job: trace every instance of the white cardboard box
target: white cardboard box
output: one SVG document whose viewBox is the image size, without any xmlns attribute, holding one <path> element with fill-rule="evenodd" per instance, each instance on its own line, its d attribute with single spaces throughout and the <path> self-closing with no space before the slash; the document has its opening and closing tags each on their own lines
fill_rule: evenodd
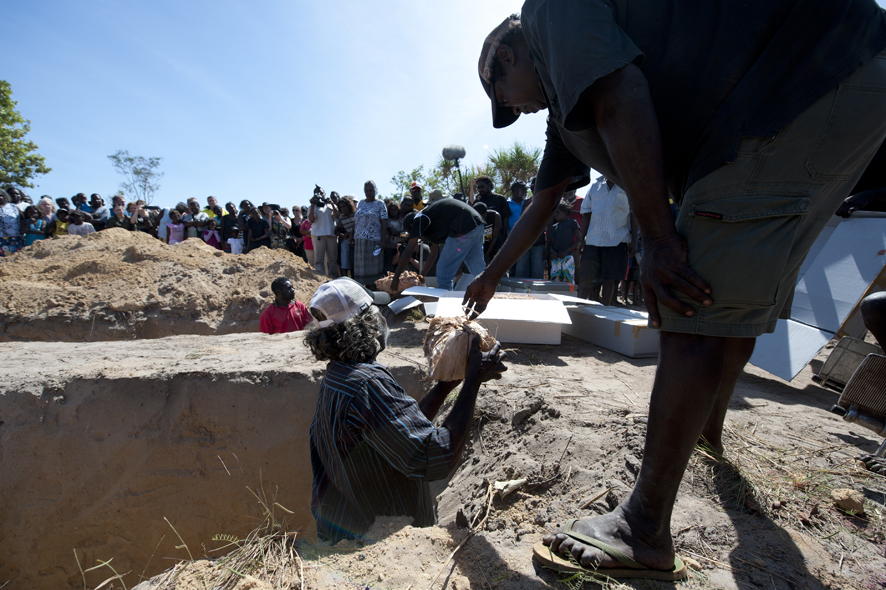
<svg viewBox="0 0 886 590">
<path fill-rule="evenodd" d="M 534 294 L 535 300 L 493 298 L 489 303 L 486 310 L 478 317 L 478 321 L 487 328 L 492 335 L 500 341 L 506 343 L 522 343 L 559 345 L 561 340 L 561 326 L 571 321 L 568 313 L 562 302 L 546 294 Z M 463 315 L 462 302 L 465 293 L 454 291 L 440 297 L 436 311 L 436 317 L 455 317 Z"/>
<path fill-rule="evenodd" d="M 568 312 L 572 321 L 570 325 L 562 325 L 562 332 L 633 358 L 657 357 L 659 348 L 659 331 L 647 327 L 648 320 L 644 312 L 601 306 L 567 306 Z"/>
<path fill-rule="evenodd" d="M 552 281 L 532 279 L 514 278 L 503 278 L 499 284 L 499 290 L 503 292 L 536 293 L 547 293 L 574 294 L 574 287 L 569 283 L 558 281 Z"/>
<path fill-rule="evenodd" d="M 788 381 L 792 380 L 833 336 L 838 331 L 869 285 L 877 276 L 886 262 L 886 215 L 869 213 L 838 221 L 834 229 L 819 236 L 802 266 L 793 301 L 791 320 L 779 319 L 774 333 L 761 335 L 758 339 L 750 363 Z"/>
</svg>

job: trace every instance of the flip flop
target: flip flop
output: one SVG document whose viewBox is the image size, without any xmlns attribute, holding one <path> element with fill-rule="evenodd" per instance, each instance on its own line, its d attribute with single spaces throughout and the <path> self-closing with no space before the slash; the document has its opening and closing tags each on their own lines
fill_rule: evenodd
<svg viewBox="0 0 886 590">
<path fill-rule="evenodd" d="M 609 578 L 617 579 L 626 578 L 637 578 L 667 581 L 676 581 L 688 578 L 688 571 L 681 559 L 675 556 L 673 569 L 669 570 L 658 570 L 649 568 L 640 564 L 617 549 L 603 542 L 576 532 L 572 530 L 577 519 L 570 519 L 566 524 L 562 532 L 568 536 L 587 545 L 593 546 L 619 561 L 624 567 L 589 568 L 583 567 L 553 552 L 550 547 L 541 542 L 536 543 L 533 547 L 533 556 L 542 566 L 559 572 L 570 573 L 581 573 L 598 579 Z"/>
</svg>

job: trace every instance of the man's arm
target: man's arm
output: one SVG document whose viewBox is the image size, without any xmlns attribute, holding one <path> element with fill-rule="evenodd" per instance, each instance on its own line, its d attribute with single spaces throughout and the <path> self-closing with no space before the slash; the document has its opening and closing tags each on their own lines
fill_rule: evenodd
<svg viewBox="0 0 886 590">
<path fill-rule="evenodd" d="M 309 210 L 308 221 L 312 224 L 316 223 L 315 222 L 315 207 L 313 203 L 312 202 Z"/>
<path fill-rule="evenodd" d="M 461 382 L 460 380 L 437 382 L 419 403 L 419 408 L 428 420 L 433 420 L 447 397 Z"/>
<path fill-rule="evenodd" d="M 701 277 L 689 267 L 686 240 L 676 232 L 670 211 L 666 190 L 660 130 L 645 75 L 634 65 L 629 64 L 598 80 L 585 93 L 590 93 L 596 124 L 639 224 L 644 243 L 644 254 L 641 265 L 643 273 L 647 307 L 653 326 L 661 326 L 656 301 L 686 316 L 694 316 L 693 309 L 672 295 L 670 289 L 675 288 L 705 305 L 711 305 L 710 288 Z"/>
<path fill-rule="evenodd" d="M 588 232 L 592 213 L 583 213 L 582 216 L 581 230 L 580 228 L 581 235 L 579 251 L 583 253 L 585 249 L 586 243 L 586 239 Z"/>
<path fill-rule="evenodd" d="M 429 247 L 430 252 L 428 260 L 424 260 L 424 267 L 421 271 L 421 274 L 424 276 L 428 274 L 435 263 L 438 257 L 439 253 L 439 245 L 435 244 L 430 244 Z"/>
<path fill-rule="evenodd" d="M 498 379 L 506 368 L 502 361 L 505 355 L 500 350 L 500 344 L 496 343 L 495 347 L 487 353 L 481 353 L 479 347 L 479 336 L 473 336 L 467 364 L 466 376 L 461 390 L 450 412 L 441 426 L 449 430 L 450 436 L 452 457 L 449 469 L 450 473 L 457 467 L 460 457 L 468 439 L 479 388 L 482 383 L 491 379 Z"/>
<path fill-rule="evenodd" d="M 405 250 L 401 253 L 400 258 L 392 279 L 391 286 L 392 291 L 399 291 L 399 278 L 406 268 L 409 260 L 418 245 L 418 238 L 411 238 L 407 244 Z"/>
<path fill-rule="evenodd" d="M 534 195 L 532 204 L 519 219 L 499 252 L 483 272 L 476 276 L 468 288 L 464 300 L 464 304 L 472 307 L 477 314 L 482 313 L 491 298 L 500 279 L 532 245 L 545 228 L 552 212 L 570 182 L 571 178 L 566 178 L 556 185 L 540 191 Z"/>
</svg>

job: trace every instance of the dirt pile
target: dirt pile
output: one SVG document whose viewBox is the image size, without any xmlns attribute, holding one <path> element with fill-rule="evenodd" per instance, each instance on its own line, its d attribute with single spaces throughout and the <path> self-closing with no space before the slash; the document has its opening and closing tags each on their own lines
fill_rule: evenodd
<svg viewBox="0 0 886 590">
<path fill-rule="evenodd" d="M 274 299 L 269 284 L 280 275 L 290 278 L 296 290 L 296 298 L 306 304 L 315 290 L 325 280 L 300 259 L 287 251 L 262 248 L 247 255 L 226 254 L 192 238 L 174 246 L 169 246 L 143 233 L 112 229 L 83 237 L 71 236 L 38 242 L 13 257 L 0 261 L 0 341 L 31 340 L 81 341 L 161 337 L 182 334 L 222 334 L 257 330 L 259 313 Z"/>
</svg>

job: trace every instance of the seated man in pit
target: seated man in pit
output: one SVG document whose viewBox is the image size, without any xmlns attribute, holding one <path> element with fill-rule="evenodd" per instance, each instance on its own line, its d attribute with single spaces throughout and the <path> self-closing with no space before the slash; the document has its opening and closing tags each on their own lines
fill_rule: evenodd
<svg viewBox="0 0 886 590">
<path fill-rule="evenodd" d="M 436 503 L 428 482 L 446 478 L 455 469 L 467 441 L 480 383 L 500 376 L 505 369 L 498 344 L 489 353 L 481 353 L 477 339 L 471 345 L 464 384 L 449 414 L 438 429 L 431 423 L 447 396 L 460 382 L 438 382 L 419 403 L 406 394 L 376 357 L 387 346 L 388 326 L 369 294 L 356 281 L 343 277 L 320 286 L 308 305 L 317 325 L 305 338 L 316 359 L 329 362 L 320 389 L 316 413 L 310 431 L 310 447 L 313 478 L 311 505 L 320 540 L 333 542 L 363 536 L 378 516 L 412 516 L 414 526 L 430 526 L 436 523 Z"/>
<path fill-rule="evenodd" d="M 274 334 L 291 332 L 303 330 L 311 321 L 311 317 L 305 305 L 299 301 L 295 301 L 295 291 L 290 281 L 284 277 L 279 277 L 272 282 L 271 289 L 275 297 L 275 302 L 267 307 L 260 316 L 260 332 L 268 334 Z"/>
</svg>

